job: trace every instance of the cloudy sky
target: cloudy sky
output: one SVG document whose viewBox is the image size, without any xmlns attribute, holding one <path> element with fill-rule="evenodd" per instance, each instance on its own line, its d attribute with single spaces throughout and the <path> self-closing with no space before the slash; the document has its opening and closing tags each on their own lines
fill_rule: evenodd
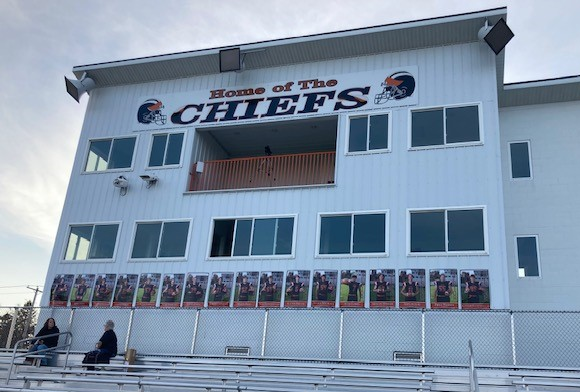
<svg viewBox="0 0 580 392">
<path fill-rule="evenodd" d="M 86 106 L 86 95 L 78 105 L 65 91 L 63 75 L 72 76 L 72 66 L 116 60 L 327 32 L 427 18 L 508 6 L 508 23 L 516 35 L 506 49 L 505 81 L 513 82 L 580 74 L 580 0 L 408 0 L 369 0 L 361 1 L 339 0 L 294 0 L 290 2 L 267 0 L 222 1 L 212 0 L 125 0 L 121 1 L 85 0 L 0 0 L 0 7 L 0 246 L 0 306 L 22 304 L 35 294 L 25 286 L 42 285 L 50 257 Z"/>
</svg>

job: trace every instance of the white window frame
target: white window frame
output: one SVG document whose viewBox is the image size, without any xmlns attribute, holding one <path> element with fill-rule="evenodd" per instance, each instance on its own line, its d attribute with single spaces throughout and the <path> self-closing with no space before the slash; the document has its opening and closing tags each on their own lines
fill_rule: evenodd
<svg viewBox="0 0 580 392">
<path fill-rule="evenodd" d="M 408 151 L 417 151 L 431 149 L 436 149 L 460 147 L 471 146 L 479 146 L 484 144 L 484 136 L 482 102 L 471 102 L 455 104 L 433 106 L 417 107 L 409 108 L 408 113 L 408 133 L 407 137 L 408 147 Z M 479 134 L 480 137 L 478 141 L 455 143 L 447 143 L 446 140 L 447 136 L 446 127 L 446 109 L 451 108 L 468 107 L 470 106 L 477 106 L 478 110 Z M 443 127 L 443 135 L 444 143 L 440 145 L 419 146 L 415 147 L 412 146 L 412 116 L 413 112 L 419 112 L 424 111 L 435 110 L 440 109 L 444 110 Z"/>
<path fill-rule="evenodd" d="M 516 265 L 515 263 L 517 278 L 520 279 L 541 279 L 542 277 L 541 263 L 539 243 L 539 235 L 535 234 L 519 234 L 514 236 L 514 249 L 515 259 Z M 519 266 L 519 258 L 517 242 L 517 238 L 529 238 L 531 237 L 535 238 L 536 243 L 536 247 L 538 272 L 538 276 L 520 276 L 519 271 L 520 267 Z"/>
<path fill-rule="evenodd" d="M 183 166 L 183 159 L 185 148 L 187 132 L 183 131 L 179 131 L 175 132 L 162 132 L 152 133 L 150 139 L 147 157 L 146 165 L 145 169 L 148 170 L 166 169 L 175 168 L 179 168 Z M 167 135 L 168 137 L 165 146 L 164 157 L 163 161 L 165 161 L 168 146 L 169 136 L 175 134 L 183 134 L 183 140 L 180 153 L 180 159 L 178 164 L 165 165 L 165 164 L 158 166 L 149 166 L 153 144 L 154 138 L 156 136 Z"/>
<path fill-rule="evenodd" d="M 531 145 L 531 140 L 518 140 L 516 141 L 512 141 L 508 142 L 509 169 L 510 173 L 510 179 L 513 181 L 526 181 L 533 180 L 532 156 Z M 525 177 L 513 178 L 512 165 L 511 144 L 517 144 L 519 143 L 526 143 L 528 146 L 528 161 L 530 173 L 530 177 Z"/>
<path fill-rule="evenodd" d="M 102 173 L 121 172 L 133 171 L 135 163 L 136 157 L 135 153 L 138 149 L 139 139 L 139 135 L 130 134 L 128 135 L 123 135 L 107 137 L 101 137 L 89 139 L 87 142 L 81 169 L 81 174 L 89 174 L 89 175 Z M 86 168 L 89 157 L 90 149 L 91 142 L 95 142 L 109 140 L 122 139 L 126 138 L 135 138 L 135 143 L 132 155 L 131 166 L 126 168 L 122 168 L 108 169 L 100 171 L 86 171 Z"/>
<path fill-rule="evenodd" d="M 471 205 L 469 206 L 451 206 L 443 207 L 421 208 L 411 208 L 407 209 L 406 218 L 406 244 L 407 256 L 413 257 L 430 256 L 468 255 L 489 255 L 489 241 L 487 217 L 487 206 L 483 205 Z M 480 251 L 448 251 L 448 245 L 449 240 L 448 235 L 448 211 L 455 211 L 458 210 L 482 210 L 484 243 L 484 250 Z M 411 214 L 415 212 L 440 212 L 444 211 L 445 221 L 445 251 L 441 252 L 411 252 Z"/>
<path fill-rule="evenodd" d="M 315 249 L 315 258 L 350 258 L 355 257 L 359 258 L 374 257 L 389 257 L 390 251 L 389 243 L 390 233 L 390 210 L 386 209 L 387 210 L 374 210 L 354 211 L 326 212 L 318 213 L 317 220 L 316 240 Z M 352 218 L 356 215 L 371 215 L 374 214 L 385 214 L 385 252 L 363 253 L 353 253 L 354 219 Z M 351 224 L 350 253 L 344 254 L 324 254 L 320 253 L 320 243 L 322 218 L 325 217 L 344 216 L 349 215 L 351 216 Z"/>
<path fill-rule="evenodd" d="M 346 122 L 345 143 L 344 154 L 353 156 L 358 155 L 389 153 L 392 151 L 392 114 L 392 110 L 382 110 L 380 111 L 367 111 L 348 114 L 346 117 Z M 369 150 L 370 126 L 370 116 L 377 116 L 379 115 L 388 115 L 388 128 L 387 132 L 388 144 L 386 149 L 377 149 Z M 367 143 L 365 151 L 358 151 L 350 152 L 349 150 L 350 128 L 351 118 L 367 117 Z"/>
<path fill-rule="evenodd" d="M 295 258 L 296 236 L 298 218 L 298 214 L 284 214 L 280 215 L 267 215 L 245 216 L 236 216 L 212 217 L 209 230 L 208 241 L 206 252 L 206 261 L 226 261 L 248 259 L 291 259 Z M 294 218 L 293 224 L 292 243 L 291 254 L 285 255 L 278 255 L 274 254 L 270 255 L 251 255 L 254 230 L 254 221 L 260 219 L 281 219 L 284 218 Z M 232 242 L 232 256 L 223 256 L 211 257 L 211 252 L 215 222 L 217 220 L 235 220 L 234 231 L 234 236 Z M 250 254 L 246 256 L 233 256 L 233 251 L 235 247 L 236 235 L 238 220 L 252 220 L 252 224 L 249 242 L 250 250 Z"/>
<path fill-rule="evenodd" d="M 143 262 L 166 261 L 187 261 L 191 240 L 191 236 L 193 223 L 193 219 L 189 218 L 183 218 L 181 219 L 178 218 L 174 219 L 143 220 L 134 221 L 131 245 L 128 251 L 129 253 L 127 258 L 129 262 Z M 156 254 L 159 255 L 159 248 L 161 244 L 161 238 L 163 234 L 163 228 L 165 223 L 171 223 L 174 222 L 187 222 L 189 223 L 186 246 L 185 247 L 184 256 L 174 257 L 165 257 L 143 258 L 133 258 L 132 256 L 138 225 L 141 224 L 162 223 L 162 227 L 157 248 Z"/>
<path fill-rule="evenodd" d="M 68 264 L 75 263 L 80 263 L 84 264 L 89 263 L 111 263 L 115 261 L 117 254 L 119 239 L 121 231 L 122 221 L 107 221 L 103 222 L 76 222 L 68 224 L 65 238 L 63 246 L 61 253 L 60 262 Z M 66 253 L 70 237 L 71 228 L 81 226 L 88 226 L 93 225 L 93 231 L 92 235 L 94 235 L 94 226 L 109 225 L 118 225 L 117 235 L 115 239 L 115 244 L 112 258 L 105 258 L 80 260 L 76 259 L 74 260 L 70 260 L 66 259 Z"/>
</svg>

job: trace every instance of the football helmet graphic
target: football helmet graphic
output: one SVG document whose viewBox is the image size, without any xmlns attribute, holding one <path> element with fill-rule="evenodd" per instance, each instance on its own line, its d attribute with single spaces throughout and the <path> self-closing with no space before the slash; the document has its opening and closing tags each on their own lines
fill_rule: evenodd
<svg viewBox="0 0 580 392">
<path fill-rule="evenodd" d="M 148 99 L 139 107 L 137 115 L 138 122 L 144 124 L 149 124 L 153 123 L 157 125 L 164 125 L 167 120 L 167 116 L 162 114 L 161 109 L 164 108 L 163 103 L 156 99 Z"/>
<path fill-rule="evenodd" d="M 380 93 L 375 95 L 375 104 L 381 104 L 393 99 L 398 100 L 403 99 L 412 95 L 415 89 L 415 79 L 409 72 L 397 72 L 387 77 L 381 85 L 384 90 Z"/>
</svg>

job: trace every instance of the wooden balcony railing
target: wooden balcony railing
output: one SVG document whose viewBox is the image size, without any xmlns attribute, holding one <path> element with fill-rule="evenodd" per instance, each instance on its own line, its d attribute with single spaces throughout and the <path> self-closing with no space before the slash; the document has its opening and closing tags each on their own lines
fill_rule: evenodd
<svg viewBox="0 0 580 392">
<path fill-rule="evenodd" d="M 190 178 L 189 191 L 197 191 L 275 187 L 326 184 L 334 184 L 335 152 L 318 152 L 312 153 L 268 156 L 224 160 L 205 161 L 202 169 L 197 163 L 193 165 Z"/>
</svg>

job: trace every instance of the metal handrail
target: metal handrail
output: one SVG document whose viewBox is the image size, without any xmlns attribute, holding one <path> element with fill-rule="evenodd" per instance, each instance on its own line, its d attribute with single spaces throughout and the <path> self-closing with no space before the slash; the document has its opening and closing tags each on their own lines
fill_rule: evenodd
<svg viewBox="0 0 580 392">
<path fill-rule="evenodd" d="M 13 349 L 12 357 L 6 380 L 6 384 L 8 384 L 11 378 L 12 372 L 14 366 L 14 362 L 16 358 L 24 357 L 40 353 L 56 351 L 57 350 L 66 349 L 66 354 L 64 367 L 67 366 L 70 350 L 72 343 L 73 336 L 71 332 L 59 332 L 61 333 L 56 333 L 42 336 L 22 339 L 16 342 Z M 67 338 L 64 345 L 53 347 L 36 351 L 32 354 L 29 352 L 18 352 L 18 348 L 22 343 L 39 340 L 39 339 L 57 336 L 61 336 L 66 334 Z"/>
<path fill-rule="evenodd" d="M 471 340 L 468 341 L 469 359 L 469 375 L 470 387 L 469 391 L 472 392 L 479 392 L 479 386 L 477 376 L 477 372 L 475 368 L 475 364 L 474 360 L 472 342 Z"/>
</svg>

